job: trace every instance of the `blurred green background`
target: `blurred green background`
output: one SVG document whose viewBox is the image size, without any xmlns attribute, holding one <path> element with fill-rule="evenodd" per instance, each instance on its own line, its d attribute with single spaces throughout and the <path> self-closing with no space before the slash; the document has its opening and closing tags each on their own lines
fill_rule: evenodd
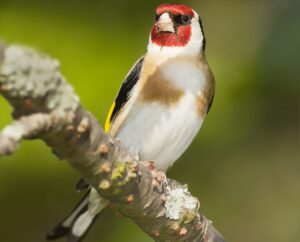
<svg viewBox="0 0 300 242">
<path fill-rule="evenodd" d="M 300 201 L 299 110 L 300 0 L 255 0 L 199 1 L 181 1 L 190 5 L 202 16 L 207 40 L 207 57 L 217 79 L 217 90 L 213 106 L 195 142 L 169 172 L 169 176 L 188 184 L 191 192 L 201 200 L 201 212 L 210 218 L 229 242 L 300 242 Z M 114 98 L 123 78 L 134 62 L 145 52 L 149 33 L 154 17 L 154 10 L 159 1 L 103 1 L 15 0 L 0 0 L 0 37 L 8 42 L 20 43 L 39 48 L 60 60 L 63 72 L 78 93 L 84 106 L 104 123 L 106 112 Z M 42 242 L 46 234 L 72 207 L 81 196 L 72 189 L 79 176 L 64 162 L 59 162 L 41 141 L 24 142 L 17 153 L 0 161 L 0 242 Z M 87 242 L 113 241 L 132 242 L 151 241 L 141 230 L 128 219 L 118 217 L 108 209 L 102 215 L 86 238 Z M 9 123 L 11 109 L 4 99 L 0 96 L 0 128 Z"/>
</svg>

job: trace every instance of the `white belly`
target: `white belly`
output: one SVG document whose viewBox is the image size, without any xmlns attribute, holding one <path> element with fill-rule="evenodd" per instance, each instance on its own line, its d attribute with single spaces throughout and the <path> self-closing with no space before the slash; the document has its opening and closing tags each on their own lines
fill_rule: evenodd
<svg viewBox="0 0 300 242">
<path fill-rule="evenodd" d="M 134 153 L 138 155 L 139 160 L 152 160 L 155 162 L 156 168 L 162 171 L 165 171 L 180 157 L 190 144 L 200 129 L 203 119 L 200 118 L 195 109 L 195 97 L 191 92 L 183 96 L 175 107 L 166 107 L 155 102 L 146 104 L 139 103 L 135 103 L 130 112 L 130 113 L 120 128 L 116 136 L 125 145 Z"/>
</svg>

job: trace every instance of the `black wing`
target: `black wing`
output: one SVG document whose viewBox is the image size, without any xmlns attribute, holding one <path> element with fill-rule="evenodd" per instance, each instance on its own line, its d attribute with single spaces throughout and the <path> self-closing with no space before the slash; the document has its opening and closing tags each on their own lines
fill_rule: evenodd
<svg viewBox="0 0 300 242">
<path fill-rule="evenodd" d="M 107 132 L 109 129 L 110 125 L 116 117 L 118 113 L 121 109 L 126 103 L 129 99 L 133 88 L 139 79 L 141 70 L 143 63 L 144 57 L 141 57 L 136 63 L 133 67 L 130 72 L 126 77 L 122 85 L 114 102 L 109 112 L 106 120 L 105 129 Z"/>
</svg>

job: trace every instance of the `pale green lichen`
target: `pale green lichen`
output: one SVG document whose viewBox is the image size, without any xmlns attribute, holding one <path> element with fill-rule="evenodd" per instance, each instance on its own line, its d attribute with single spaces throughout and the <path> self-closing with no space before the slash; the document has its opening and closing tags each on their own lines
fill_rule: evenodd
<svg viewBox="0 0 300 242">
<path fill-rule="evenodd" d="M 110 188 L 110 182 L 109 181 L 104 179 L 104 180 L 101 181 L 99 185 L 99 188 L 102 190 L 106 190 Z"/>
<path fill-rule="evenodd" d="M 116 162 L 112 171 L 111 178 L 111 180 L 114 185 L 114 189 L 113 193 L 114 195 L 119 193 L 123 190 L 122 187 L 126 186 L 129 182 L 137 176 L 136 172 L 135 171 L 135 164 L 132 162 L 130 161 L 125 163 L 123 162 Z"/>
<path fill-rule="evenodd" d="M 117 162 L 112 172 L 111 178 L 113 182 L 114 181 L 115 181 L 122 178 L 123 177 L 126 170 L 126 164 L 123 162 Z"/>
<path fill-rule="evenodd" d="M 196 218 L 197 214 L 197 210 L 189 209 L 191 210 L 189 210 L 185 208 L 184 210 L 183 208 L 181 219 L 180 217 L 180 221 L 184 224 L 188 224 L 190 223 Z"/>
<path fill-rule="evenodd" d="M 65 79 L 60 72 L 60 65 L 58 61 L 49 57 L 49 56 L 27 47 L 13 45 L 5 48 L 4 56 L 4 60 L 1 65 L 0 76 L 0 85 L 1 83 L 12 98 L 30 98 L 34 99 L 41 98 L 46 109 L 55 111 L 63 114 L 69 111 L 73 111 L 78 107 L 79 101 L 78 96 L 74 93 L 73 89 L 65 80 Z"/>
</svg>

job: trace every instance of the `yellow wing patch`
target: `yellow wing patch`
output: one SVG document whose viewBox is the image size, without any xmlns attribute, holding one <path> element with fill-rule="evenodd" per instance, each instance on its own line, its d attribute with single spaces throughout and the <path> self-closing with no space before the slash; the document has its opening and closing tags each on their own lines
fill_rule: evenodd
<svg viewBox="0 0 300 242">
<path fill-rule="evenodd" d="M 105 132 L 109 132 L 111 125 L 111 120 L 110 120 L 114 109 L 115 107 L 115 101 L 114 101 L 110 108 L 106 118 L 105 127 Z"/>
</svg>

